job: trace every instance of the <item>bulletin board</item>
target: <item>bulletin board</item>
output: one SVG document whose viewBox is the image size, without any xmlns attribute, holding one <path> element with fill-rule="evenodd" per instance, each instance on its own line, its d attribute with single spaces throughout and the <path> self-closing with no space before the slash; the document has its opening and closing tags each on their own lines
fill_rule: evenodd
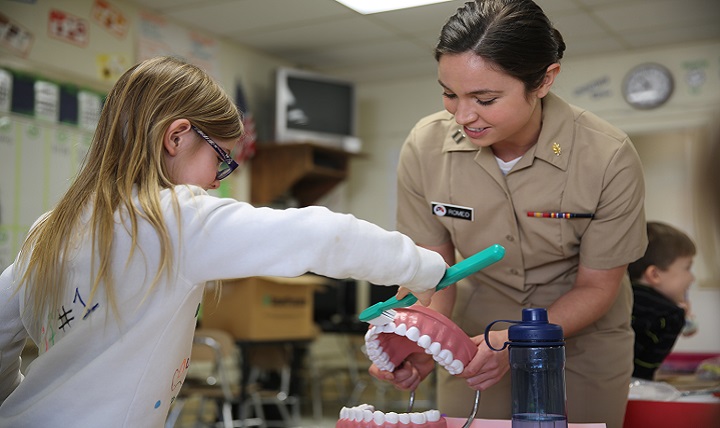
<svg viewBox="0 0 720 428">
<path fill-rule="evenodd" d="M 29 229 L 38 217 L 52 208 L 66 190 L 79 169 L 90 144 L 99 117 L 104 95 L 89 89 L 35 75 L 6 68 L 0 68 L 0 271 L 13 262 Z"/>
</svg>

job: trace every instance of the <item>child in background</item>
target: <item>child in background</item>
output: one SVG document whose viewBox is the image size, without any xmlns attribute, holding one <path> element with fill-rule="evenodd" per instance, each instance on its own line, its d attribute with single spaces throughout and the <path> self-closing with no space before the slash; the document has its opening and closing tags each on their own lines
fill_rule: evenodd
<svg viewBox="0 0 720 428">
<path fill-rule="evenodd" d="M 632 326 L 635 332 L 634 359 L 634 368 L 633 377 L 652 381 L 657 369 L 672 350 L 678 336 L 686 325 L 687 292 L 694 279 L 691 268 L 696 251 L 695 244 L 686 234 L 669 225 L 656 222 L 647 222 L 648 246 L 644 256 L 628 267 L 634 295 Z"/>
<path fill-rule="evenodd" d="M 198 310 L 207 281 L 267 275 L 292 277 L 311 272 L 330 277 L 363 279 L 375 284 L 401 285 L 400 298 L 411 290 L 426 306 L 447 265 L 439 254 L 416 246 L 408 237 L 347 215 L 334 213 L 322 207 L 276 210 L 211 196 L 205 190 L 213 189 L 239 165 L 228 154 L 243 135 L 240 113 L 224 91 L 201 69 L 177 59 L 162 57 L 141 62 L 121 76 L 106 99 L 89 152 L 75 181 L 53 210 L 40 218 L 32 227 L 16 261 L 0 275 L 0 424 L 3 428 L 51 426 L 62 427 L 161 427 L 185 377 Z M 40 348 L 40 354 L 30 365 L 24 378 L 20 371 L 20 354 L 28 337 Z"/>
</svg>

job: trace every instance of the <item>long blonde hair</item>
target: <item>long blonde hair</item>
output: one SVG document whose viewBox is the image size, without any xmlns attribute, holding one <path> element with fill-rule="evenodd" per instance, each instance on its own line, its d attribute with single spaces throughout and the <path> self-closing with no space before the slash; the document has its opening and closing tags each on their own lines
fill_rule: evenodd
<svg viewBox="0 0 720 428">
<path fill-rule="evenodd" d="M 65 288 L 66 263 L 63 259 L 69 248 L 69 239 L 85 209 L 92 204 L 90 224 L 93 254 L 97 254 L 92 270 L 93 280 L 90 301 L 102 284 L 113 312 L 118 314 L 114 291 L 116 286 L 111 270 L 113 254 L 114 215 L 119 209 L 128 216 L 132 245 L 131 255 L 137 245 L 138 219 L 142 218 L 153 226 L 160 244 L 160 263 L 151 290 L 164 273 L 169 273 L 173 263 L 173 252 L 158 193 L 177 184 L 171 181 L 164 163 L 162 138 L 169 124 L 176 119 L 185 118 L 211 136 L 221 139 L 236 139 L 242 135 L 243 129 L 238 110 L 221 87 L 200 68 L 176 58 L 158 57 L 141 62 L 122 75 L 107 96 L 91 145 L 76 179 L 51 212 L 39 221 L 29 233 L 20 250 L 19 262 L 27 267 L 19 282 L 19 287 L 26 286 L 26 299 L 34 314 L 40 315 L 59 304 Z M 137 192 L 138 208 L 133 202 L 133 191 Z"/>
</svg>

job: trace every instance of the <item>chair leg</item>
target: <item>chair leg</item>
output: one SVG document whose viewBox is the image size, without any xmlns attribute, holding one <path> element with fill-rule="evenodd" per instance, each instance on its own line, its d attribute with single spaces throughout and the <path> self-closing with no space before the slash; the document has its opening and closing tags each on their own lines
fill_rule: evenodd
<svg viewBox="0 0 720 428">
<path fill-rule="evenodd" d="M 165 428 L 173 428 L 177 422 L 181 413 L 185 403 L 185 399 L 177 399 L 173 405 L 171 410 L 168 415 L 167 420 L 166 418 Z"/>
<path fill-rule="evenodd" d="M 351 407 L 357 405 L 361 396 L 367 385 L 363 380 L 358 380 L 355 385 L 351 393 L 346 406 Z"/>
<path fill-rule="evenodd" d="M 313 370 L 311 385 L 312 402 L 312 406 L 313 416 L 315 420 L 321 420 L 323 415 L 323 408 L 321 388 L 321 379 L 317 369 L 314 365 Z"/>
<path fill-rule="evenodd" d="M 232 404 L 232 403 L 223 400 L 222 405 L 222 419 L 224 428 L 233 428 Z"/>
<path fill-rule="evenodd" d="M 291 407 L 291 414 L 292 422 L 293 426 L 300 426 L 301 415 L 300 414 L 300 400 L 296 397 L 290 397 L 291 401 L 289 404 Z"/>
<path fill-rule="evenodd" d="M 267 428 L 267 424 L 262 401 L 261 397 L 256 393 L 252 393 L 249 398 L 250 403 L 246 402 L 242 404 L 244 407 L 243 414 L 245 419 L 241 421 L 244 425 L 250 419 L 249 408 L 251 403 L 253 409 L 255 418 L 260 420 L 258 426 L 261 428 Z"/>
<path fill-rule="evenodd" d="M 285 402 L 279 400 L 275 403 L 278 410 L 279 412 L 284 425 L 287 428 L 289 428 L 293 426 L 292 419 L 289 412 Z"/>
<path fill-rule="evenodd" d="M 196 413 L 194 426 L 197 428 L 202 428 L 203 424 L 203 419 L 205 412 L 206 403 L 206 399 L 202 397 L 201 396 Z"/>
</svg>

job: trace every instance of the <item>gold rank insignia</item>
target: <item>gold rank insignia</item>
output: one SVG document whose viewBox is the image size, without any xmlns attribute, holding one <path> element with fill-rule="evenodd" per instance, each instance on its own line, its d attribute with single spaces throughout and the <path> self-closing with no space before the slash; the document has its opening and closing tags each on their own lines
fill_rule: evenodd
<svg viewBox="0 0 720 428">
<path fill-rule="evenodd" d="M 561 154 L 561 146 L 556 142 L 555 141 L 552 145 L 552 149 L 553 153 L 557 156 L 560 156 Z"/>
</svg>

